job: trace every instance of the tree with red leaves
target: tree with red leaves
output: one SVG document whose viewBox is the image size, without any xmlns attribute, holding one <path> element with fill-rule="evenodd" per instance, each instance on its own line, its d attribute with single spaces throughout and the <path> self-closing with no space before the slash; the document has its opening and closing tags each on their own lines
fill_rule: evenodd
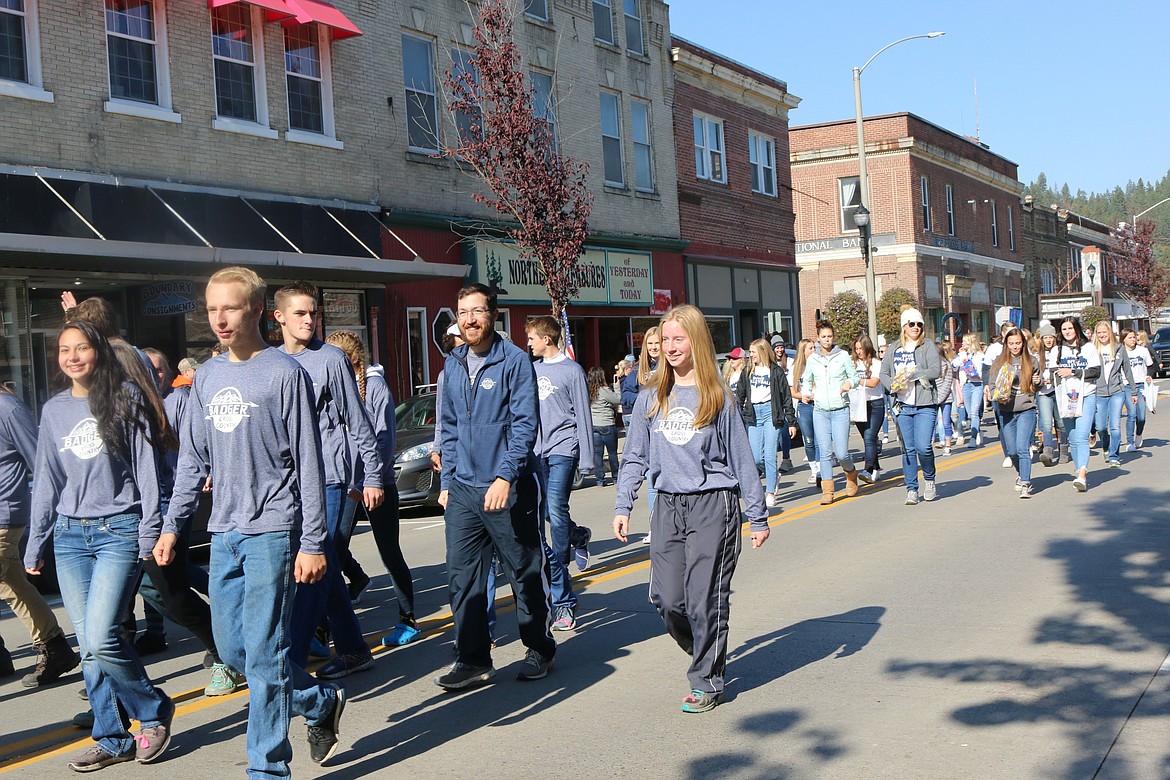
<svg viewBox="0 0 1170 780">
<path fill-rule="evenodd" d="M 1153 252 L 1155 225 L 1152 221 L 1142 220 L 1136 226 L 1123 224 L 1115 234 L 1116 239 L 1112 260 L 1112 271 L 1116 278 L 1118 290 L 1144 307 L 1147 317 L 1154 318 L 1158 316 L 1170 295 L 1170 270 L 1157 261 Z"/>
<path fill-rule="evenodd" d="M 469 168 L 489 189 L 471 197 L 504 215 L 514 225 L 507 234 L 515 240 L 521 257 L 536 259 L 541 268 L 554 315 L 563 320 L 565 307 L 578 293 L 576 268 L 588 233 L 587 224 L 593 197 L 587 186 L 588 164 L 560 154 L 553 131 L 553 95 L 539 101 L 533 87 L 527 83 L 521 57 L 513 36 L 513 21 L 518 11 L 511 0 L 481 0 L 474 30 L 475 52 L 452 67 L 446 76 L 450 95 L 448 106 L 458 131 L 458 145 L 445 147 L 444 155 Z"/>
</svg>

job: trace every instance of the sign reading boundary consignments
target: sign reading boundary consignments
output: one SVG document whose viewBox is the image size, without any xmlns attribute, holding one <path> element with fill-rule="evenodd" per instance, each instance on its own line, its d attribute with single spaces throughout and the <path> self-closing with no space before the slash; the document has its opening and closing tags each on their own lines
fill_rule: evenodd
<svg viewBox="0 0 1170 780">
<path fill-rule="evenodd" d="M 654 301 L 651 257 L 650 253 L 595 249 L 586 249 L 575 267 L 579 291 L 572 303 L 580 304 L 650 306 Z M 548 302 L 548 296 L 544 283 L 544 275 L 537 260 L 533 258 L 521 258 L 515 244 L 480 240 L 470 250 L 477 280 L 497 289 L 501 304 Z"/>
</svg>

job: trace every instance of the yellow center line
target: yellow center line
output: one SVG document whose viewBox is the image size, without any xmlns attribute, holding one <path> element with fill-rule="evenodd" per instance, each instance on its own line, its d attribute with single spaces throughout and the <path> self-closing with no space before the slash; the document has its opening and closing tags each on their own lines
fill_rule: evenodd
<svg viewBox="0 0 1170 780">
<path fill-rule="evenodd" d="M 73 739 L 78 732 L 75 727 L 65 726 L 5 746 L 6 750 L 15 752 L 41 745 L 39 749 L 25 757 L 17 756 L 0 762 L 1 774 L 94 744 L 88 735 Z M 581 590 L 648 569 L 650 564 L 648 551 L 626 555 L 573 577 L 574 582 Z M 182 692 L 172 697 L 176 705 L 175 719 L 244 697 L 248 692 L 246 688 L 224 696 L 205 697 L 201 687 Z M 769 521 L 772 528 L 828 510 L 846 500 L 842 494 L 830 505 L 821 505 L 818 498 L 796 507 Z M 453 629 L 453 612 L 447 611 L 419 622 L 420 638 L 428 638 Z M 984 459 L 1000 452 L 998 447 L 985 447 L 949 459 L 936 467 L 939 473 Z M 902 475 L 875 484 L 863 486 L 858 496 L 890 488 L 904 481 Z M 371 651 L 375 656 L 391 649 L 381 645 L 381 639 L 391 632 L 385 631 L 369 635 L 373 640 Z M 506 613 L 514 607 L 513 596 L 504 596 L 496 600 L 497 613 Z M 742 536 L 750 535 L 750 526 L 745 522 Z"/>
</svg>

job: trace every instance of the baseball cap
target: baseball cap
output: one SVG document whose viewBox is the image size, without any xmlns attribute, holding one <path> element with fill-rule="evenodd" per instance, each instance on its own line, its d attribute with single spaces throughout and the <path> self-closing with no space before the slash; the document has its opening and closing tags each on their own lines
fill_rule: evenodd
<svg viewBox="0 0 1170 780">
<path fill-rule="evenodd" d="M 637 362 L 636 356 L 633 354 L 627 354 L 623 359 L 631 364 Z"/>
<path fill-rule="evenodd" d="M 178 365 L 178 369 L 180 372 L 188 370 L 197 370 L 201 364 L 197 359 L 188 357 L 179 361 Z"/>
<path fill-rule="evenodd" d="M 747 354 L 744 349 L 740 347 L 736 347 L 727 354 L 730 359 L 743 359 Z"/>
</svg>

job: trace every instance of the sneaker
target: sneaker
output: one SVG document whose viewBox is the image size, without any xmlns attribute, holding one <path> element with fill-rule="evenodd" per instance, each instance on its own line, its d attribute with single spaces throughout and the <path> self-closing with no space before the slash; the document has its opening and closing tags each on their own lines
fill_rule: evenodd
<svg viewBox="0 0 1170 780">
<path fill-rule="evenodd" d="M 1024 484 L 1018 476 L 1015 481 L 1014 488 L 1016 492 L 1020 492 Z"/>
<path fill-rule="evenodd" d="M 520 670 L 516 675 L 516 679 L 520 681 L 534 681 L 546 677 L 550 668 L 552 663 L 552 659 L 547 659 L 536 650 L 529 649 L 526 654 L 523 664 Z"/>
<path fill-rule="evenodd" d="M 381 643 L 383 647 L 403 646 L 415 640 L 421 631 L 416 625 L 400 622 L 385 636 L 382 638 Z"/>
<path fill-rule="evenodd" d="M 359 571 L 357 576 L 348 584 L 347 588 L 351 604 L 359 604 L 362 594 L 371 582 L 371 578 L 363 571 Z"/>
<path fill-rule="evenodd" d="M 363 652 L 345 653 L 337 655 L 315 672 L 317 679 L 326 681 L 340 679 L 355 673 L 370 669 L 374 663 L 373 655 L 366 648 Z"/>
<path fill-rule="evenodd" d="M 715 708 L 722 700 L 722 693 L 710 693 L 696 689 L 693 689 L 683 700 L 681 709 L 684 713 L 695 714 L 707 712 Z"/>
<path fill-rule="evenodd" d="M 807 480 L 807 484 L 815 484 L 818 480 L 818 475 L 816 471 L 811 471 Z"/>
<path fill-rule="evenodd" d="M 570 544 L 573 550 L 575 563 L 580 571 L 587 569 L 589 564 L 589 554 L 588 545 L 592 536 L 592 532 L 590 528 L 586 526 L 576 526 L 570 540 Z"/>
<path fill-rule="evenodd" d="M 936 484 L 934 480 L 924 480 L 924 487 L 922 495 L 922 500 L 928 502 L 934 500 L 937 495 Z"/>
<path fill-rule="evenodd" d="M 1019 491 L 1020 495 L 1018 496 L 1022 499 L 1028 499 L 1032 497 L 1032 485 L 1029 483 L 1024 483 L 1020 485 Z"/>
<path fill-rule="evenodd" d="M 481 667 L 465 664 L 457 660 L 448 672 L 433 679 L 434 684 L 447 690 L 458 690 L 476 685 L 488 681 L 497 673 L 492 666 Z"/>
<path fill-rule="evenodd" d="M 67 767 L 76 772 L 83 773 L 97 771 L 114 764 L 134 761 L 135 755 L 132 751 L 116 756 L 109 753 L 96 744 L 91 746 L 68 762 Z"/>
<path fill-rule="evenodd" d="M 346 690 L 337 685 L 334 705 L 331 712 L 321 724 L 308 726 L 308 739 L 310 751 L 310 758 L 319 765 L 324 763 L 335 754 L 338 746 L 339 728 L 339 723 L 346 704 Z"/>
<path fill-rule="evenodd" d="M 174 707 L 172 707 L 170 715 L 161 723 L 155 726 L 145 728 L 133 738 L 136 745 L 134 758 L 138 763 L 145 764 L 152 763 L 161 756 L 171 741 L 171 726 L 174 714 Z"/>
<path fill-rule="evenodd" d="M 1074 479 L 1073 484 L 1077 491 L 1082 493 L 1087 491 L 1087 479 L 1079 476 Z"/>
<path fill-rule="evenodd" d="M 905 505 L 910 506 L 916 505 L 919 503 L 919 499 L 918 494 L 916 490 L 908 490 L 906 496 Z"/>
<path fill-rule="evenodd" d="M 775 497 L 773 493 L 765 493 L 765 504 L 767 508 L 773 508 L 776 506 L 776 502 Z"/>
<path fill-rule="evenodd" d="M 77 697 L 84 701 L 88 701 L 88 691 L 86 687 L 83 687 L 77 691 Z"/>
<path fill-rule="evenodd" d="M 955 437 L 955 446 L 960 447 L 965 444 L 965 438 L 962 434 Z"/>
<path fill-rule="evenodd" d="M 794 468 L 793 461 L 789 458 L 785 458 L 780 461 L 779 469 L 780 473 L 786 473 L 792 471 Z"/>
<path fill-rule="evenodd" d="M 944 446 L 942 451 L 942 455 L 945 456 L 949 456 L 952 454 L 951 447 L 949 446 Z"/>
<path fill-rule="evenodd" d="M 1136 435 L 1133 444 L 1133 450 L 1141 449 L 1143 445 L 1143 437 L 1140 435 Z"/>
<path fill-rule="evenodd" d="M 973 446 L 977 447 L 982 446 L 983 442 L 983 437 L 981 431 L 976 433 L 976 435 L 973 441 L 974 442 Z"/>
<path fill-rule="evenodd" d="M 1120 461 L 1116 459 L 1108 460 L 1108 467 L 1111 469 L 1120 469 L 1121 465 Z"/>
<path fill-rule="evenodd" d="M 226 695 L 235 692 L 240 686 L 240 675 L 224 664 L 220 663 L 212 665 L 210 682 L 204 689 L 205 695 L 210 697 Z"/>
<path fill-rule="evenodd" d="M 643 545 L 650 545 L 651 541 L 651 533 L 647 531 L 647 534 L 643 537 L 642 542 Z"/>
<path fill-rule="evenodd" d="M 76 727 L 84 730 L 91 731 L 93 727 L 95 718 L 92 709 L 77 714 L 71 719 L 71 724 Z"/>
<path fill-rule="evenodd" d="M 872 473 L 867 470 L 863 470 L 858 472 L 858 479 L 862 482 L 869 484 L 873 484 L 875 480 Z"/>
<path fill-rule="evenodd" d="M 1001 465 L 1004 468 L 1012 468 L 1013 466 L 1012 462 L 1010 457 L 1005 457 L 1005 458 Z"/>
<path fill-rule="evenodd" d="M 888 435 L 883 435 L 881 439 L 881 443 L 884 445 L 888 444 L 890 440 Z"/>
<path fill-rule="evenodd" d="M 552 631 L 569 631 L 574 629 L 576 624 L 573 609 L 568 607 L 559 607 L 556 611 L 554 620 L 551 627 Z"/>
<path fill-rule="evenodd" d="M 167 649 L 168 645 L 164 636 L 148 633 L 143 633 L 133 644 L 133 648 L 139 657 L 143 658 L 163 652 Z"/>
</svg>

